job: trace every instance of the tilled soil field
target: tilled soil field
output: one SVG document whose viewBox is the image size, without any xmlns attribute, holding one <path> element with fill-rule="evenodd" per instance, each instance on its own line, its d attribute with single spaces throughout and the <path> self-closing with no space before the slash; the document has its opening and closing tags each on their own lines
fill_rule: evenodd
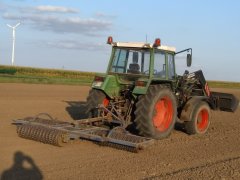
<svg viewBox="0 0 240 180">
<path fill-rule="evenodd" d="M 35 115 L 41 112 L 46 112 L 61 120 L 78 119 L 80 112 L 84 110 L 83 107 L 90 87 L 78 86 L 49 85 L 13 84 L 0 84 L 0 179 L 27 179 L 27 177 L 34 179 L 142 179 L 240 179 L 240 108 L 235 113 L 217 112 L 212 112 L 211 124 L 208 133 L 202 136 L 190 136 L 181 131 L 175 130 L 169 138 L 158 141 L 151 147 L 137 154 L 105 147 L 101 147 L 91 142 L 85 141 L 78 141 L 61 148 L 24 139 L 18 137 L 16 133 L 16 127 L 10 123 L 14 119 Z M 216 91 L 233 93 L 240 99 L 240 90 L 236 89 L 213 89 Z"/>
</svg>

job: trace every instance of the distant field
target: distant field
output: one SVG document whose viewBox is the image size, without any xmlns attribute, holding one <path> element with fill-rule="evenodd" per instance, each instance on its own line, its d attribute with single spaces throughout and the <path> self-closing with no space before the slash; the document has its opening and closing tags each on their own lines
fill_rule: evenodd
<svg viewBox="0 0 240 180">
<path fill-rule="evenodd" d="M 94 76 L 97 73 L 89 72 L 72 71 L 68 70 L 49 69 L 37 68 L 24 67 L 6 66 L 0 66 L 0 82 L 19 83 L 30 83 L 51 84 L 64 84 L 85 85 L 90 85 L 92 81 Z"/>
<path fill-rule="evenodd" d="M 90 72 L 72 71 L 68 70 L 50 69 L 36 68 L 24 67 L 8 66 L 4 66 L 0 65 L 0 83 L 25 83 L 46 84 L 53 84 L 86 85 L 90 85 L 96 73 L 94 72 Z M 229 88 L 240 88 L 240 82 L 236 82 L 216 81 L 208 81 L 210 87 Z"/>
<path fill-rule="evenodd" d="M 210 87 L 219 88 L 239 88 L 240 90 L 240 82 L 235 82 L 221 81 L 208 81 L 208 83 Z"/>
</svg>

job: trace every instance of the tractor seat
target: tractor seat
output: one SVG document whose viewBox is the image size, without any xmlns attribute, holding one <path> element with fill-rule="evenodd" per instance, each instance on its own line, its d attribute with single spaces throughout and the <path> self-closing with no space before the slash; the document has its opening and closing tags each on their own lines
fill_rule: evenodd
<svg viewBox="0 0 240 180">
<path fill-rule="evenodd" d="M 139 74 L 140 73 L 139 69 L 140 71 L 140 67 L 139 64 L 133 63 L 131 64 L 129 64 L 129 69 L 126 71 L 129 73 Z"/>
</svg>

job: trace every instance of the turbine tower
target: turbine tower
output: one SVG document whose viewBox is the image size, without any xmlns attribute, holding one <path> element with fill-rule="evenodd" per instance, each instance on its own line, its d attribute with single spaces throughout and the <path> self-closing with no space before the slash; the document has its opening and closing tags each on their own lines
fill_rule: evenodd
<svg viewBox="0 0 240 180">
<path fill-rule="evenodd" d="M 21 24 L 19 23 L 18 23 L 14 26 L 10 26 L 12 25 L 7 24 L 8 27 L 12 28 L 13 32 L 12 36 L 14 37 L 11 39 L 13 39 L 12 52 L 12 65 L 14 65 L 15 51 L 15 34 L 16 28 Z"/>
</svg>

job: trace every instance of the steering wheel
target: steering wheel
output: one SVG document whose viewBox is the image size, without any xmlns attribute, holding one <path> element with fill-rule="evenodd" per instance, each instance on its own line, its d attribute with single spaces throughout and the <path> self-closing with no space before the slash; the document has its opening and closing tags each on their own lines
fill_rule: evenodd
<svg viewBox="0 0 240 180">
<path fill-rule="evenodd" d="M 149 74 L 149 70 L 145 70 L 147 71 L 144 71 L 144 74 Z M 155 68 L 154 70 L 154 74 L 157 74 L 157 70 Z"/>
</svg>

